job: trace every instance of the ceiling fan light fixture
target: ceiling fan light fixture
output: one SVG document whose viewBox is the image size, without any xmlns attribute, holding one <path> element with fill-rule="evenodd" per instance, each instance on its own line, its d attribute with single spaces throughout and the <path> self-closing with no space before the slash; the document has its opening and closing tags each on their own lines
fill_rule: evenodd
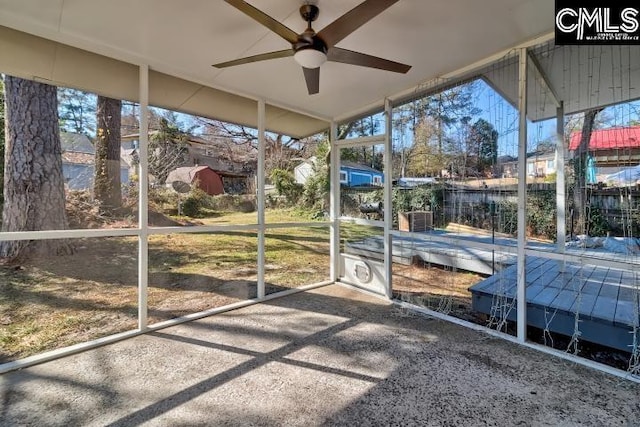
<svg viewBox="0 0 640 427">
<path fill-rule="evenodd" d="M 300 65 L 305 68 L 313 69 L 318 68 L 327 61 L 327 55 L 323 52 L 312 48 L 298 50 L 294 55 L 294 60 Z"/>
</svg>

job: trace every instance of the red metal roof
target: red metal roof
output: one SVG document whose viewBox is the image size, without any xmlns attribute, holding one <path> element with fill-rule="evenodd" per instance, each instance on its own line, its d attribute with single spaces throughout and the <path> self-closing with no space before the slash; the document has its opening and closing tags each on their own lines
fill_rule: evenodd
<svg viewBox="0 0 640 427">
<path fill-rule="evenodd" d="M 640 125 L 633 127 L 627 127 L 593 130 L 589 146 L 589 151 L 607 150 L 614 149 L 619 149 L 640 148 Z M 581 132 L 574 132 L 571 136 L 569 149 L 573 151 L 577 149 L 580 143 L 581 136 Z"/>
</svg>

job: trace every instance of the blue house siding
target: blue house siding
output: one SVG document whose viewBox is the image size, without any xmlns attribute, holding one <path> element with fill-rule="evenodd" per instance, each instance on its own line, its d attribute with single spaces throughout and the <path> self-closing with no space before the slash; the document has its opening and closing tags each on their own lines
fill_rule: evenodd
<svg viewBox="0 0 640 427">
<path fill-rule="evenodd" d="M 364 166 L 362 168 L 349 166 L 341 166 L 340 171 L 340 183 L 348 187 L 369 186 L 381 186 L 384 181 L 383 173 Z"/>
</svg>

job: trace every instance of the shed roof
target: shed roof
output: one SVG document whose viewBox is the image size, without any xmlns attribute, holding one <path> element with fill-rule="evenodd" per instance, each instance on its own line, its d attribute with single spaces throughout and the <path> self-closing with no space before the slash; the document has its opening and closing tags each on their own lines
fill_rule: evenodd
<svg viewBox="0 0 640 427">
<path fill-rule="evenodd" d="M 366 165 L 364 165 L 357 163 L 349 161 L 341 161 L 339 166 L 343 167 L 365 171 L 378 174 L 382 174 L 382 172 Z"/>
<path fill-rule="evenodd" d="M 209 169 L 214 172 L 210 167 L 206 166 L 190 166 L 186 167 L 181 167 L 177 168 L 170 172 L 167 178 L 166 182 L 181 181 L 191 183 L 195 180 L 198 172 Z"/>
<path fill-rule="evenodd" d="M 594 130 L 591 135 L 588 149 L 594 151 L 616 149 L 621 149 L 640 148 L 640 125 L 633 127 L 621 127 L 615 128 Z M 570 146 L 569 150 L 574 151 L 579 147 L 581 137 L 581 132 L 575 132 L 571 134 Z"/>
<path fill-rule="evenodd" d="M 95 155 L 93 154 L 74 152 L 62 152 L 62 162 L 67 164 L 86 165 L 93 165 L 95 161 Z"/>
</svg>

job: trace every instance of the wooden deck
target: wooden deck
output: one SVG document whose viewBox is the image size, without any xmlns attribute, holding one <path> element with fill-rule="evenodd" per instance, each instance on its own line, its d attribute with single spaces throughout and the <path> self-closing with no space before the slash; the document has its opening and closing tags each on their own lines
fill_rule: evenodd
<svg viewBox="0 0 640 427">
<path fill-rule="evenodd" d="M 590 341 L 630 352 L 633 345 L 633 329 L 639 325 L 638 309 L 640 290 L 640 279 L 637 272 L 591 265 L 564 264 L 559 261 L 536 257 L 528 257 L 526 265 L 527 299 L 527 321 L 529 325 L 570 336 L 574 334 L 576 315 L 579 320 L 580 339 Z M 500 298 L 504 306 L 505 302 L 515 302 L 517 268 L 514 264 L 470 288 L 474 310 L 491 315 L 495 302 Z M 506 317 L 510 320 L 516 321 L 516 304 Z"/>
<path fill-rule="evenodd" d="M 408 265 L 417 260 L 430 264 L 439 265 L 488 275 L 500 270 L 507 266 L 515 263 L 517 257 L 497 250 L 489 250 L 470 247 L 466 242 L 474 242 L 491 243 L 491 236 L 467 236 L 463 238 L 450 232 L 451 236 L 458 237 L 458 244 L 453 244 L 448 233 L 444 232 L 429 232 L 422 235 L 418 238 L 394 236 L 392 243 L 393 262 Z M 376 259 L 383 259 L 384 243 L 382 236 L 372 236 L 359 241 L 347 242 L 345 246 L 345 252 L 355 255 L 361 255 Z M 514 244 L 516 239 L 496 239 L 496 244 L 505 246 Z M 447 241 L 438 240 L 443 237 L 449 237 Z"/>
</svg>

